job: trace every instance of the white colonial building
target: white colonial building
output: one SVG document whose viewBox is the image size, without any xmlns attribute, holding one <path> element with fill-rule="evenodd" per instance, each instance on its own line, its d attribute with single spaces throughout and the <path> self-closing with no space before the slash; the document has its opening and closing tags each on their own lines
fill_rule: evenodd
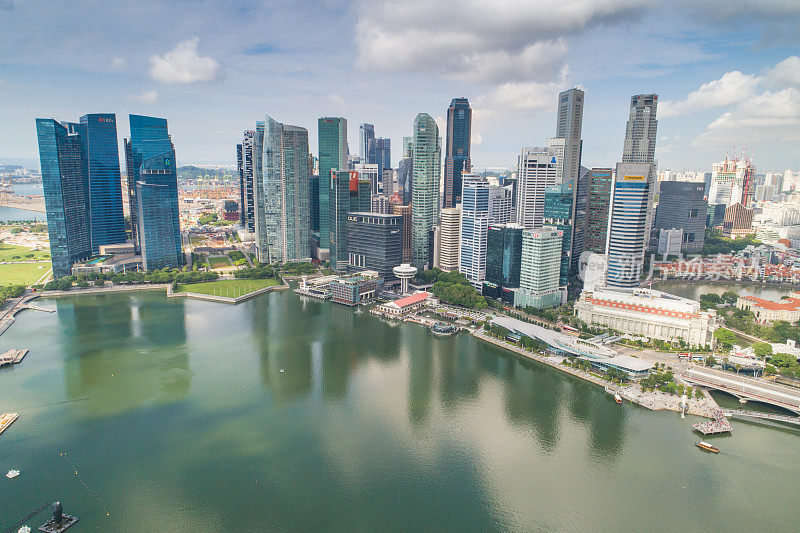
<svg viewBox="0 0 800 533">
<path fill-rule="evenodd" d="M 639 288 L 596 287 L 591 290 L 584 290 L 575 306 L 575 315 L 590 326 L 598 326 L 611 328 L 625 334 L 667 341 L 683 341 L 692 346 L 704 346 L 711 343 L 713 331 L 717 328 L 715 311 L 702 311 L 699 302 L 654 290 Z"/>
</svg>

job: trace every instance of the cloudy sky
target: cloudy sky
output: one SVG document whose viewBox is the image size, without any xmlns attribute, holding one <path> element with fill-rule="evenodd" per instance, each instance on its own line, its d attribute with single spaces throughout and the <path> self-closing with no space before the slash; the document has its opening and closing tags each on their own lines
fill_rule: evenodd
<svg viewBox="0 0 800 533">
<path fill-rule="evenodd" d="M 374 122 L 377 135 L 393 139 L 393 165 L 398 162 L 402 135 L 409 135 L 415 114 L 423 111 L 441 119 L 452 97 L 468 97 L 474 106 L 473 161 L 474 167 L 514 167 L 520 147 L 541 145 L 554 134 L 556 92 L 576 85 L 586 91 L 583 163 L 588 166 L 611 166 L 620 158 L 630 95 L 653 92 L 660 94 L 658 155 L 661 169 L 709 168 L 711 162 L 747 147 L 760 170 L 800 169 L 800 0 L 420 0 L 290 1 L 74 1 L 0 0 L 0 161 L 38 161 L 34 117 L 73 120 L 87 112 L 117 112 L 120 137 L 128 135 L 127 113 L 167 117 L 180 162 L 234 164 L 236 139 L 267 113 L 280 121 L 307 127 L 314 152 L 318 116 L 346 116 L 352 152 L 357 153 L 358 123 Z"/>
</svg>

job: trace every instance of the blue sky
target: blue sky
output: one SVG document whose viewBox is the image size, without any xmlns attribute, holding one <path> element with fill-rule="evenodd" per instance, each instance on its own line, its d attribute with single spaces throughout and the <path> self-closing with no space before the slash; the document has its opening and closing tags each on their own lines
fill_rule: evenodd
<svg viewBox="0 0 800 533">
<path fill-rule="evenodd" d="M 576 85 L 586 90 L 583 163 L 588 166 L 612 166 L 621 156 L 629 97 L 637 93 L 654 92 L 660 94 L 658 155 L 660 168 L 709 169 L 712 162 L 746 146 L 760 171 L 800 167 L 800 0 L 543 0 L 516 2 L 509 0 L 441 0 L 426 3 L 413 0 L 303 1 L 142 1 L 133 2 L 0 0 L 0 161 L 38 161 L 34 117 L 52 117 L 70 121 L 87 112 L 117 112 L 120 138 L 127 135 L 127 113 L 167 117 L 180 163 L 235 164 L 235 145 L 243 131 L 268 114 L 280 121 L 306 127 L 316 151 L 316 119 L 321 116 L 346 116 L 352 152 L 357 152 L 358 123 L 374 122 L 377 135 L 393 139 L 393 165 L 399 160 L 402 135 L 409 135 L 415 114 L 423 112 L 442 118 L 451 98 L 465 96 L 473 102 L 473 167 L 514 167 L 521 147 L 542 145 L 555 129 L 556 92 Z"/>
</svg>

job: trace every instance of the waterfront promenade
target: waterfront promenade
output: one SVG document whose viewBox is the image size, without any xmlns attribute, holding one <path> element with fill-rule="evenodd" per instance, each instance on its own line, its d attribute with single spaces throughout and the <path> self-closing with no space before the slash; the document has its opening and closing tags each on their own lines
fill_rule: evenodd
<svg viewBox="0 0 800 533">
<path fill-rule="evenodd" d="M 518 346 L 507 341 L 498 339 L 485 334 L 480 329 L 472 333 L 477 338 L 506 349 L 528 359 L 547 365 L 579 378 L 596 384 L 611 392 L 617 392 L 625 399 L 651 410 L 666 410 L 681 412 L 682 408 L 680 397 L 658 391 L 642 391 L 637 382 L 624 386 L 615 385 L 595 374 L 573 368 L 563 364 L 563 357 L 544 356 Z M 711 419 L 719 407 L 710 395 L 705 391 L 702 399 L 692 398 L 687 400 L 686 413 Z"/>
</svg>

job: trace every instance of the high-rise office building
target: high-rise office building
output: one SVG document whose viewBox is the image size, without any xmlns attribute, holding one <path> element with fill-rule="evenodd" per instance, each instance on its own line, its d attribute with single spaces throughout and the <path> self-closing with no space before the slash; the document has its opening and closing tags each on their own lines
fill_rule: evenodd
<svg viewBox="0 0 800 533">
<path fill-rule="evenodd" d="M 366 180 L 370 182 L 370 188 L 371 194 L 378 195 L 381 191 L 381 185 L 380 176 L 377 164 L 357 163 L 350 167 L 350 170 L 357 172 L 360 180 Z"/>
<path fill-rule="evenodd" d="M 589 178 L 590 169 L 581 166 L 579 170 L 579 176 L 575 196 L 575 203 L 573 211 L 573 217 L 571 269 L 572 272 L 577 272 L 577 267 L 580 257 L 586 248 L 586 244 L 588 220 L 588 208 L 590 177 Z"/>
<path fill-rule="evenodd" d="M 705 188 L 703 183 L 693 182 L 670 181 L 661 183 L 660 187 L 659 200 L 656 210 L 654 226 L 654 233 L 664 230 L 681 229 L 682 233 L 681 250 L 685 253 L 700 253 L 704 245 L 705 228 L 708 205 L 704 194 Z M 658 235 L 654 235 L 657 240 Z"/>
<path fill-rule="evenodd" d="M 253 156 L 253 151 L 255 132 L 254 130 L 246 130 L 243 134 L 243 140 L 241 145 L 237 145 L 237 162 L 239 163 L 240 193 L 240 224 L 248 233 L 255 233 L 255 207 L 254 184 L 253 179 L 254 175 Z"/>
<path fill-rule="evenodd" d="M 520 287 L 515 291 L 514 306 L 524 308 L 529 306 L 539 309 L 555 306 L 561 304 L 562 292 L 559 282 L 563 234 L 560 230 L 550 227 L 523 230 L 522 236 L 522 253 L 520 271 Z"/>
<path fill-rule="evenodd" d="M 341 117 L 323 117 L 318 120 L 318 146 L 319 154 L 318 163 L 320 180 L 319 193 L 319 247 L 325 249 L 330 247 L 331 230 L 329 226 L 331 218 L 331 211 L 329 201 L 329 197 L 333 189 L 332 170 L 344 171 L 348 168 L 347 125 L 346 119 Z M 346 217 L 342 221 L 343 228 L 346 221 Z"/>
<path fill-rule="evenodd" d="M 136 220 L 135 232 L 135 247 L 141 251 L 144 270 L 180 267 L 182 263 L 181 238 L 178 200 L 177 173 L 174 147 L 169 133 L 167 120 L 163 118 L 135 115 L 129 115 L 131 138 L 125 141 L 126 159 L 129 187 L 133 184 L 133 191 L 130 195 L 132 224 Z"/>
<path fill-rule="evenodd" d="M 382 181 L 384 171 L 391 168 L 391 143 L 389 138 L 374 138 L 369 141 L 370 153 L 370 158 L 365 162 L 377 165 L 377 171 L 378 181 Z"/>
<path fill-rule="evenodd" d="M 587 207 L 587 217 L 585 251 L 601 254 L 605 254 L 608 229 L 608 219 L 612 185 L 612 168 L 592 168 L 589 172 L 589 191 Z"/>
<path fill-rule="evenodd" d="M 263 206 L 265 223 L 257 235 L 256 241 L 259 262 L 292 262 L 310 258 L 309 240 L 310 232 L 310 186 L 308 158 L 308 133 L 305 128 L 279 123 L 267 115 L 265 122 L 262 173 L 263 184 L 261 188 L 264 194 L 263 201 L 259 200 L 258 205 Z"/>
<path fill-rule="evenodd" d="M 655 194 L 656 180 L 655 152 L 657 127 L 656 119 L 658 96 L 654 94 L 634 95 L 631 99 L 629 119 L 627 123 L 622 162 L 617 165 L 611 196 L 611 200 L 607 252 L 608 267 L 605 282 L 611 286 L 630 287 L 639 283 L 653 221 L 653 202 Z"/>
<path fill-rule="evenodd" d="M 390 203 L 389 198 L 382 194 L 372 195 L 371 200 L 371 207 L 370 211 L 374 213 L 390 214 Z"/>
<path fill-rule="evenodd" d="M 560 93 L 558 99 L 558 111 L 556 133 L 555 138 L 564 138 L 564 156 L 562 184 L 570 181 L 573 185 L 572 191 L 573 195 L 571 212 L 567 223 L 575 229 L 580 226 L 581 231 L 570 231 L 570 249 L 568 254 L 571 259 L 571 267 L 576 268 L 577 260 L 584 247 L 583 238 L 583 231 L 585 227 L 585 210 L 578 207 L 585 207 L 586 199 L 586 187 L 581 187 L 582 119 L 585 93 L 581 90 L 574 88 Z"/>
<path fill-rule="evenodd" d="M 329 258 L 331 268 L 340 271 L 346 271 L 348 263 L 347 227 L 347 217 L 350 212 L 369 213 L 371 206 L 370 181 L 359 179 L 357 171 L 334 171 L 331 176 L 331 184 L 329 230 L 330 253 Z"/>
<path fill-rule="evenodd" d="M 560 277 L 559 284 L 565 288 L 568 283 L 571 262 L 572 240 L 572 211 L 574 195 L 571 181 L 563 184 L 547 188 L 545 192 L 545 202 L 543 212 L 543 225 L 554 227 L 562 231 L 563 235 Z"/>
<path fill-rule="evenodd" d="M 374 128 L 374 124 L 363 123 L 359 125 L 359 155 L 362 163 L 370 163 L 371 161 L 369 144 L 370 140 L 375 139 Z"/>
<path fill-rule="evenodd" d="M 121 180 L 116 121 L 115 113 L 108 114 L 88 114 L 80 117 L 81 139 L 86 171 L 88 176 L 90 208 L 90 221 L 92 245 L 92 252 L 97 254 L 101 245 L 122 243 L 126 241 L 124 216 L 122 206 Z"/>
<path fill-rule="evenodd" d="M 259 244 L 258 237 L 267 235 L 265 198 L 264 183 L 264 142 L 266 126 L 265 121 L 256 121 L 256 126 L 253 141 L 253 183 L 254 205 L 254 220 L 256 244 L 257 249 L 256 252 L 257 257 L 261 257 L 263 261 L 268 261 L 269 256 L 267 251 L 258 249 Z M 263 241 L 261 245 L 267 245 Z"/>
<path fill-rule="evenodd" d="M 72 263 L 89 257 L 92 253 L 89 214 L 89 190 L 78 124 L 62 124 L 52 119 L 36 119 L 36 124 L 51 257 L 54 279 L 70 275 Z"/>
<path fill-rule="evenodd" d="M 467 98 L 454 98 L 448 108 L 447 115 L 447 123 L 445 161 L 444 189 L 443 194 L 443 208 L 450 208 L 461 202 L 462 190 L 462 174 L 471 172 L 470 150 L 471 140 L 471 118 L 472 112 Z"/>
<path fill-rule="evenodd" d="M 313 232 L 315 227 L 318 232 L 319 226 L 319 195 L 320 179 L 318 175 L 313 174 L 309 176 L 309 197 L 310 215 L 309 219 L 310 223 L 310 236 Z"/>
<path fill-rule="evenodd" d="M 483 285 L 483 294 L 513 304 L 514 298 L 514 289 L 519 287 L 522 249 L 522 238 L 523 226 L 516 224 L 490 224 L 487 233 L 486 272 L 486 279 Z"/>
<path fill-rule="evenodd" d="M 463 273 L 476 290 L 481 291 L 486 274 L 486 258 L 487 236 L 489 221 L 489 184 L 485 178 L 473 177 L 466 177 L 462 184 L 461 221 L 459 255 L 459 272 Z"/>
<path fill-rule="evenodd" d="M 396 204 L 390 206 L 392 214 L 399 215 L 402 217 L 402 233 L 403 237 L 402 244 L 402 263 L 409 263 L 411 259 L 411 247 L 412 227 L 411 223 L 412 211 L 410 205 Z"/>
<path fill-rule="evenodd" d="M 649 238 L 649 232 L 647 226 L 647 212 L 650 207 L 652 183 L 648 179 L 652 164 L 648 163 L 618 163 L 611 193 L 611 204 L 609 214 L 609 227 L 607 247 L 607 257 L 608 263 L 606 281 L 609 286 L 624 287 L 632 287 L 639 283 Z"/>
<path fill-rule="evenodd" d="M 351 212 L 347 217 L 348 272 L 358 272 L 366 270 L 377 271 L 385 281 L 392 281 L 397 280 L 392 269 L 402 263 L 402 216 L 386 214 Z"/>
<path fill-rule="evenodd" d="M 564 139 L 549 139 L 546 147 L 523 148 L 518 160 L 518 178 L 516 214 L 516 222 L 527 228 L 541 227 L 543 217 L 545 190 L 549 187 L 562 184 L 563 175 L 563 157 Z"/>
<path fill-rule="evenodd" d="M 513 199 L 513 185 L 506 185 L 504 186 L 490 186 L 489 191 L 489 224 L 504 224 L 512 222 L 516 219 L 516 214 L 514 210 Z"/>
<path fill-rule="evenodd" d="M 405 157 L 399 161 L 398 174 L 398 191 L 400 194 L 404 205 L 410 205 L 412 200 L 413 180 L 413 157 Z"/>
<path fill-rule="evenodd" d="M 459 269 L 460 244 L 461 212 L 460 206 L 452 208 L 442 209 L 438 235 L 438 247 L 437 262 L 433 265 L 445 271 L 454 271 Z"/>
<path fill-rule="evenodd" d="M 439 185 L 441 173 L 441 142 L 435 121 L 428 113 L 419 113 L 415 119 L 414 124 L 413 149 L 412 206 L 412 263 L 418 268 L 430 267 L 431 263 L 429 244 L 430 233 L 437 221 L 439 204 Z"/>
</svg>

